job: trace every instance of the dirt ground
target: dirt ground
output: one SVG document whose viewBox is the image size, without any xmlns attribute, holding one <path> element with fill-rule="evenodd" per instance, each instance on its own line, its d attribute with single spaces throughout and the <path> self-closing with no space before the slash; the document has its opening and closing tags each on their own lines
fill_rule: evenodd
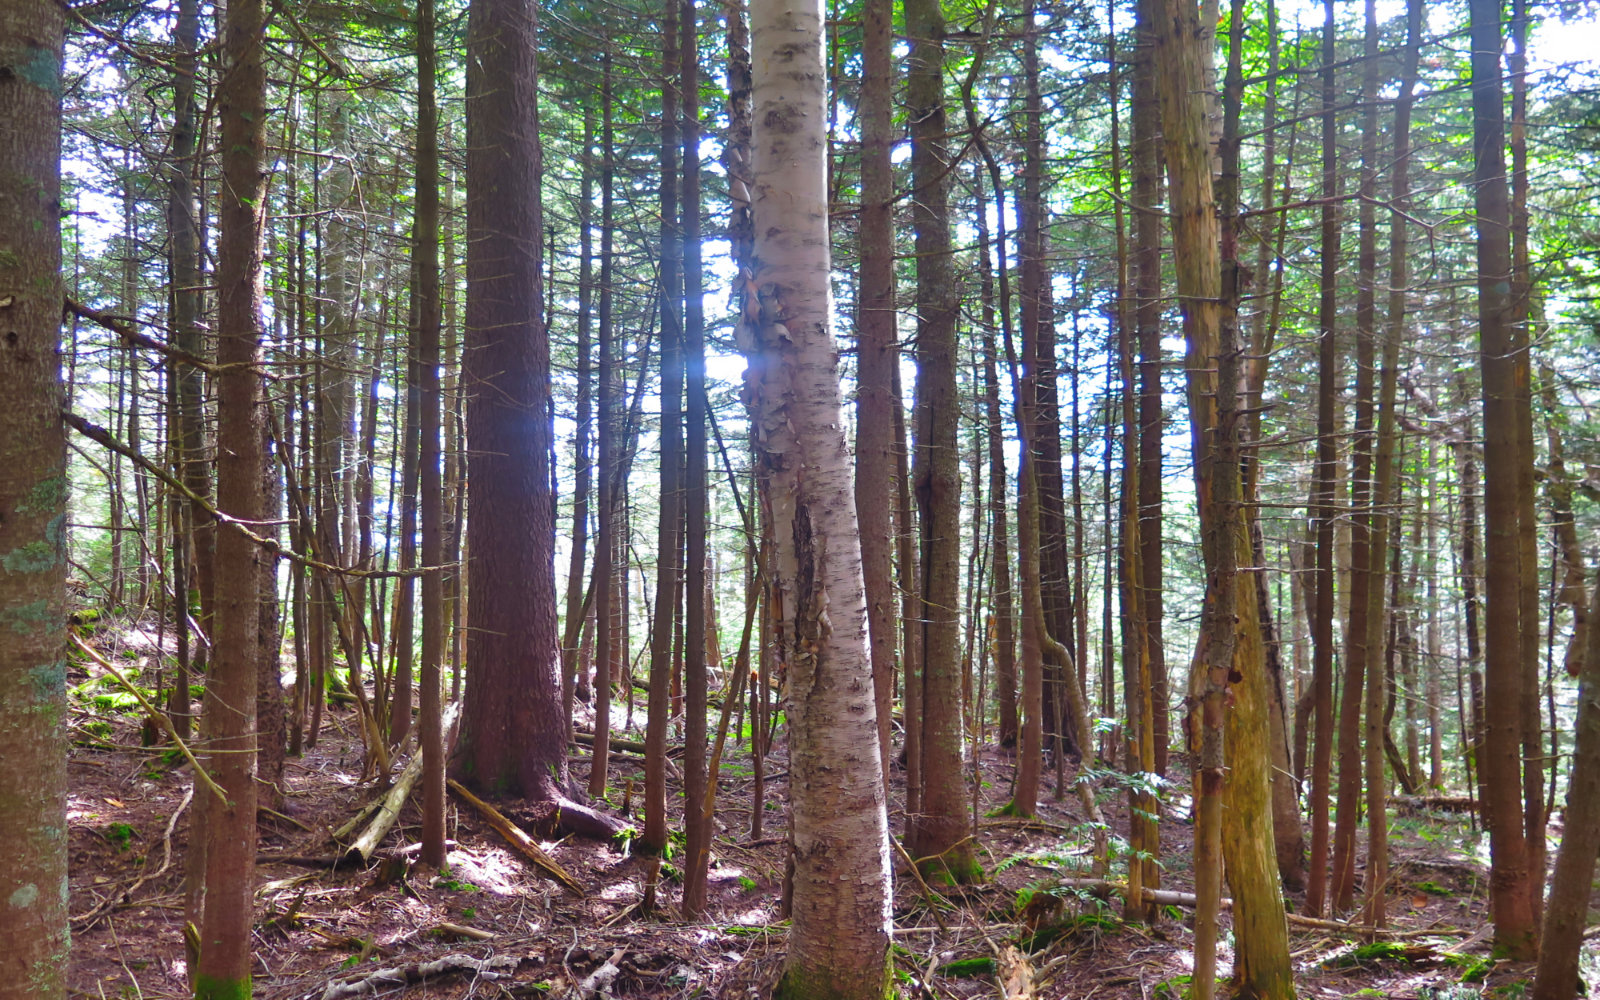
<svg viewBox="0 0 1600 1000">
<path fill-rule="evenodd" d="M 316 747 L 287 765 L 285 815 L 261 814 L 254 924 L 258 998 L 332 1000 L 358 995 L 444 1000 L 473 996 L 754 997 L 768 994 L 782 960 L 785 938 L 778 908 L 784 864 L 785 765 L 781 742 L 769 759 L 763 837 L 751 841 L 752 762 L 741 744 L 721 770 L 707 920 L 686 925 L 672 907 L 678 888 L 669 868 L 660 913 L 640 914 L 646 865 L 614 845 L 570 838 L 539 843 L 584 889 L 581 899 L 531 868 L 467 805 L 452 795 L 448 812 L 449 871 L 428 872 L 406 861 L 421 822 L 410 805 L 380 852 L 390 863 L 335 866 L 330 834 L 379 793 L 360 781 L 362 750 L 349 712 L 333 710 Z M 933 896 L 902 865 L 896 874 L 894 963 L 904 998 L 1000 997 L 994 959 L 1033 936 L 1019 904 L 1041 893 L 1060 898 L 1043 911 L 1054 938 L 1025 957 L 1037 997 L 1118 1000 L 1180 1000 L 1192 962 L 1190 912 L 1173 906 L 1154 927 L 1123 925 L 1116 906 L 1059 882 L 1087 874 L 1091 844 L 1073 795 L 1058 799 L 1049 780 L 1036 823 L 987 817 L 1008 799 L 1014 758 L 988 744 L 980 752 L 979 837 L 989 881 L 942 898 Z M 75 996 L 123 999 L 187 996 L 183 884 L 192 784 L 189 769 L 174 753 L 142 747 L 139 715 L 86 693 L 74 699 L 69 811 L 74 949 L 69 983 Z M 1392 820 L 1391 923 L 1396 932 L 1377 946 L 1339 930 L 1291 926 L 1298 991 L 1305 998 L 1380 997 L 1461 1000 L 1482 996 L 1521 997 L 1532 968 L 1488 962 L 1486 843 L 1463 815 L 1424 811 Z M 1187 780 L 1171 786 L 1162 823 L 1164 888 L 1190 889 Z M 150 636 L 130 633 L 105 650 L 123 666 L 149 665 Z M 642 788 L 642 759 L 626 753 L 613 755 L 614 806 L 621 808 L 629 777 Z M 1114 834 L 1126 834 L 1126 798 L 1111 790 L 1101 794 Z M 69 682 L 82 692 L 105 692 L 98 667 L 76 667 Z M 573 772 L 583 778 L 589 765 L 582 747 L 574 750 Z M 1600 972 L 1592 936 L 1584 973 Z M 502 803 L 515 820 L 536 818 L 515 803 Z M 599 972 L 601 993 L 578 987 Z"/>
</svg>

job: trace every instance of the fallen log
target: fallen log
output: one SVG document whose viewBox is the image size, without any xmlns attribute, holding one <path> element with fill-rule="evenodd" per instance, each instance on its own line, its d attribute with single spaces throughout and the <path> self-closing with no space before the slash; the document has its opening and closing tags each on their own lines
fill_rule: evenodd
<svg viewBox="0 0 1600 1000">
<path fill-rule="evenodd" d="M 364 831 L 343 853 L 346 857 L 357 856 L 364 863 L 369 862 L 378 845 L 393 827 L 414 786 L 421 776 L 423 753 L 415 753 L 389 790 L 377 803 L 377 811 Z M 448 708 L 442 721 L 442 731 L 449 732 L 460 710 L 459 700 Z"/>
<path fill-rule="evenodd" d="M 468 971 L 483 979 L 497 979 L 509 974 L 521 961 L 520 957 L 508 955 L 479 959 L 463 954 L 453 953 L 432 961 L 379 969 L 356 979 L 330 982 L 324 990 L 321 1000 L 340 1000 L 345 997 L 373 994 L 394 987 L 455 971 Z"/>
<path fill-rule="evenodd" d="M 1328 931 L 1354 936 L 1396 938 L 1409 938 L 1435 936 L 1461 936 L 1469 932 L 1454 928 L 1437 928 L 1418 930 L 1398 930 L 1310 917 L 1290 912 L 1285 914 L 1287 922 L 1292 926 Z M 1127 888 L 1125 884 L 1109 880 L 1093 879 L 1063 879 L 1058 884 L 1064 887 L 1083 890 L 1104 898 L 1109 896 L 1126 897 Z M 1171 890 L 1160 890 L 1145 888 L 1142 892 L 1142 898 L 1159 906 L 1176 906 L 1192 908 L 1198 904 L 1195 894 Z M 1234 901 L 1227 897 L 1220 899 L 1220 909 L 1231 910 Z"/>
<path fill-rule="evenodd" d="M 479 798 L 454 779 L 448 779 L 448 786 L 469 804 L 527 860 L 578 898 L 586 898 L 583 889 L 558 863 L 545 852 L 523 831 L 491 805 Z"/>
<path fill-rule="evenodd" d="M 1435 810 L 1449 812 L 1475 812 L 1478 807 L 1476 800 L 1468 796 L 1431 795 L 1419 796 L 1402 795 L 1391 798 L 1397 810 L 1403 813 L 1414 813 L 1426 810 Z"/>
</svg>

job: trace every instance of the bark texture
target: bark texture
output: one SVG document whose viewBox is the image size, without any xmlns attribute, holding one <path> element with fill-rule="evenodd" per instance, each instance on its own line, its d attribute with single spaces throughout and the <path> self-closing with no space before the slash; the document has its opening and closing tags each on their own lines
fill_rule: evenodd
<svg viewBox="0 0 1600 1000">
<path fill-rule="evenodd" d="M 0 732 L 0 842 L 6 845 L 0 880 L 0 998 L 64 998 L 69 941 L 67 904 L 65 576 L 66 452 L 60 413 L 62 402 L 57 346 L 62 298 L 60 279 L 59 137 L 64 9 L 51 0 L 27 0 L 0 6 L 0 178 L 0 337 L 0 383 L 6 387 L 6 417 L 0 424 L 0 695 L 5 701 Z"/>
<path fill-rule="evenodd" d="M 744 381 L 774 537 L 778 633 L 789 676 L 789 722 L 794 878 L 788 956 L 775 996 L 786 998 L 836 997 L 878 1000 L 889 992 L 888 834 L 883 781 L 880 769 L 859 542 L 839 389 L 838 360 L 830 325 L 822 7 L 820 2 L 790 3 L 761 0 L 751 4 L 754 69 L 755 259 L 737 335 L 751 362 Z"/>
<path fill-rule="evenodd" d="M 194 986 L 197 1000 L 233 1000 L 250 995 L 252 899 L 256 835 L 255 757 L 260 583 L 265 555 L 240 530 L 224 529 L 216 537 L 214 657 L 205 695 L 204 722 L 210 770 L 227 799 L 208 801 L 205 825 L 205 892 Z M 262 332 L 261 215 L 266 188 L 262 165 L 265 142 L 265 75 L 262 61 L 264 22 L 261 0 L 236 0 L 228 5 L 223 36 L 224 71 L 218 99 L 221 122 L 223 183 L 218 192 L 218 363 L 228 367 L 217 376 L 217 499 L 220 510 L 249 523 L 263 518 L 262 464 L 263 418 L 259 364 Z"/>
</svg>

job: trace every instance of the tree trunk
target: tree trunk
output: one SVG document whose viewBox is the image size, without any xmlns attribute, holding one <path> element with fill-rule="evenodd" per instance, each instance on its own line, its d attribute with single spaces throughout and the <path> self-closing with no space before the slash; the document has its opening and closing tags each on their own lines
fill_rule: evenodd
<svg viewBox="0 0 1600 1000">
<path fill-rule="evenodd" d="M 1210 44 L 1209 32 L 1188 0 L 1165 0 L 1155 24 L 1159 55 L 1167 69 L 1160 91 L 1173 215 L 1174 246 L 1186 338 L 1191 433 L 1207 580 L 1200 646 L 1191 683 L 1193 747 L 1196 751 L 1195 889 L 1202 902 L 1196 916 L 1194 996 L 1207 1000 L 1215 991 L 1216 916 L 1221 886 L 1221 856 L 1226 853 L 1235 900 L 1236 986 L 1243 994 L 1268 998 L 1293 997 L 1286 925 L 1274 860 L 1269 805 L 1268 709 L 1270 700 L 1257 602 L 1239 598 L 1238 561 L 1250 559 L 1251 545 L 1243 510 L 1237 402 L 1240 353 L 1236 340 L 1240 277 L 1234 221 L 1238 203 L 1237 107 L 1233 108 L 1223 129 L 1222 166 L 1214 199 L 1205 120 L 1203 46 Z"/>
<path fill-rule="evenodd" d="M 262 162 L 265 140 L 264 16 L 260 0 L 234 0 L 228 5 L 223 33 L 224 62 L 227 66 L 219 92 L 223 181 L 219 189 L 218 292 L 218 373 L 217 506 L 234 518 L 253 523 L 262 520 L 262 396 L 260 383 L 262 207 L 266 191 Z M 217 534 L 214 657 L 206 689 L 204 716 L 210 771 L 226 797 L 207 802 L 204 904 L 194 986 L 197 1000 L 234 1000 L 250 995 L 252 906 L 256 836 L 255 740 L 260 584 L 265 556 L 240 530 L 228 529 Z"/>
<path fill-rule="evenodd" d="M 885 501 L 893 489 L 894 410 L 900 403 L 893 393 L 893 367 L 898 364 L 895 301 L 892 147 L 892 0 L 867 0 L 863 7 L 863 72 L 860 110 L 862 134 L 861 165 L 860 273 L 856 311 L 857 345 L 857 377 L 855 498 L 859 520 L 882 769 L 887 779 L 891 744 L 896 635 L 895 599 L 891 561 L 892 529 L 890 504 Z"/>
<path fill-rule="evenodd" d="M 422 760 L 422 863 L 438 868 L 445 863 L 445 735 L 442 730 L 442 669 L 447 625 L 444 613 L 443 565 L 445 561 L 441 434 L 440 346 L 442 319 L 439 258 L 440 201 L 439 182 L 436 26 L 435 0 L 419 0 L 417 34 L 418 112 L 416 166 L 417 175 L 413 246 L 418 326 L 414 354 L 420 379 L 420 430 L 421 558 L 425 571 L 421 579 L 422 633 L 420 654 L 418 735 Z"/>
<path fill-rule="evenodd" d="M 758 269 L 746 291 L 738 338 L 750 357 L 745 389 L 757 440 L 759 469 L 766 479 L 776 553 L 781 648 L 789 666 L 789 720 L 794 878 L 788 953 L 774 996 L 785 999 L 819 997 L 878 1000 L 890 991 L 887 815 L 877 744 L 857 522 L 851 493 L 849 452 L 844 438 L 835 346 L 829 327 L 829 248 L 821 5 L 757 0 L 751 5 L 755 80 L 755 225 Z"/>
<path fill-rule="evenodd" d="M 1576 741 L 1567 798 L 1562 839 L 1555 865 L 1550 897 L 1546 905 L 1537 971 L 1532 992 L 1533 1000 L 1566 1000 L 1581 990 L 1579 964 L 1597 855 L 1600 851 L 1600 630 L 1591 630 L 1583 659 L 1575 731 Z M 1596 600 L 1600 602 L 1600 584 L 1596 584 Z M 1592 613 L 1600 618 L 1600 608 Z"/>
<path fill-rule="evenodd" d="M 468 159 L 466 340 L 463 363 L 463 385 L 476 387 L 466 405 L 467 476 L 472 485 L 466 538 L 468 591 L 467 685 L 456 768 L 464 785 L 491 793 L 559 803 L 563 824 L 585 832 L 602 833 L 621 828 L 618 823 L 562 796 L 567 769 L 559 675 L 554 574 L 554 516 L 548 460 L 552 430 L 549 421 L 550 361 L 547 331 L 542 328 L 540 245 L 525 235 L 542 232 L 539 192 L 541 153 L 537 130 L 536 6 L 527 0 L 474 0 L 469 10 L 467 99 Z"/>
<path fill-rule="evenodd" d="M 687 386 L 685 467 L 686 575 L 685 655 L 684 659 L 685 703 L 684 816 L 686 851 L 682 912 L 687 919 L 697 919 L 704 913 L 711 827 L 707 794 L 707 695 L 708 637 L 714 641 L 716 623 L 707 612 L 707 405 L 701 238 L 698 15 L 695 0 L 681 0 L 682 149 L 683 169 L 682 209 L 684 300 L 683 351 Z"/>
<path fill-rule="evenodd" d="M 683 458 L 682 419 L 682 249 L 679 236 L 680 112 L 679 0 L 663 0 L 666 8 L 662 23 L 662 128 L 659 193 L 661 205 L 659 290 L 661 331 L 660 491 L 655 598 L 650 642 L 649 695 L 646 736 L 645 824 L 640 847 L 649 852 L 661 852 L 667 847 L 665 752 L 668 723 L 673 711 L 669 691 L 672 681 L 675 613 L 681 590 L 683 527 L 681 470 Z M 609 725 L 609 694 L 600 689 L 597 677 L 595 769 L 605 769 L 599 741 L 603 705 Z M 591 795 L 603 790 L 603 780 L 591 773 Z"/>
<path fill-rule="evenodd" d="M 969 882 L 978 872 L 966 821 L 960 719 L 960 478 L 957 434 L 956 351 L 957 286 L 953 276 L 948 212 L 950 153 L 947 147 L 943 60 L 944 20 L 937 0 L 912 0 L 905 13 L 911 42 L 907 98 L 911 108 L 913 211 L 917 261 L 917 370 L 914 484 L 920 533 L 921 717 L 906 723 L 922 727 L 920 808 L 908 816 L 907 841 L 911 853 L 958 882 Z"/>
<path fill-rule="evenodd" d="M 1521 559 L 1519 481 L 1523 465 L 1533 460 L 1519 445 L 1517 367 L 1521 362 L 1513 312 L 1508 193 L 1505 172 L 1500 10 L 1498 0 L 1471 0 L 1469 12 L 1472 53 L 1472 100 L 1474 127 L 1474 199 L 1477 218 L 1478 301 L 1484 442 L 1486 595 L 1487 599 L 1485 704 L 1487 744 L 1481 762 L 1485 784 L 1491 844 L 1491 908 L 1497 949 L 1508 958 L 1527 961 L 1537 954 L 1536 894 L 1542 891 L 1542 878 L 1535 880 L 1522 811 L 1523 694 L 1526 683 L 1521 629 L 1537 629 L 1537 622 L 1521 622 Z"/>
<path fill-rule="evenodd" d="M 50 0 L 28 0 L 0 6 L 0 121 L 0 178 L 0 288 L 6 291 L 5 334 L 0 340 L 0 383 L 6 387 L 6 417 L 0 428 L 0 548 L 5 555 L 0 578 L 0 691 L 7 707 L 0 728 L 0 841 L 6 845 L 6 863 L 0 869 L 0 927 L 0 997 L 64 999 L 68 966 L 67 719 L 65 633 L 66 607 L 66 446 L 60 413 L 63 402 L 57 346 L 62 308 L 60 210 L 60 110 L 64 9 Z"/>
<path fill-rule="evenodd" d="M 1321 127 L 1322 155 L 1321 207 L 1317 451 L 1312 493 L 1312 514 L 1316 535 L 1315 571 L 1312 587 L 1315 602 L 1311 619 L 1315 729 L 1311 782 L 1311 856 L 1305 909 L 1313 918 L 1325 913 L 1328 899 L 1329 804 L 1334 728 L 1333 700 L 1336 527 L 1335 488 L 1338 443 L 1336 413 L 1338 370 L 1336 325 L 1338 313 L 1337 292 L 1340 242 L 1337 197 L 1339 187 L 1335 77 L 1335 14 L 1332 0 L 1326 0 L 1321 55 Z"/>
</svg>

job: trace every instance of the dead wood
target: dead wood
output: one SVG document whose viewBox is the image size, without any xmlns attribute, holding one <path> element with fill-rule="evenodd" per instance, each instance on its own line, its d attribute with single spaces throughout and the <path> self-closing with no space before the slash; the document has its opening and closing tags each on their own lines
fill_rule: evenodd
<svg viewBox="0 0 1600 1000">
<path fill-rule="evenodd" d="M 476 809 L 493 828 L 498 832 L 521 854 L 537 868 L 556 881 L 578 898 L 585 898 L 585 893 L 580 885 L 524 832 L 490 804 L 482 800 L 454 779 L 448 779 L 449 787 Z"/>
<path fill-rule="evenodd" d="M 522 961 L 518 956 L 504 955 L 481 959 L 453 952 L 436 960 L 380 969 L 356 979 L 330 982 L 324 991 L 321 1000 L 337 1000 L 341 998 L 371 994 L 450 972 L 467 971 L 482 979 L 498 979 L 507 975 Z"/>
</svg>

